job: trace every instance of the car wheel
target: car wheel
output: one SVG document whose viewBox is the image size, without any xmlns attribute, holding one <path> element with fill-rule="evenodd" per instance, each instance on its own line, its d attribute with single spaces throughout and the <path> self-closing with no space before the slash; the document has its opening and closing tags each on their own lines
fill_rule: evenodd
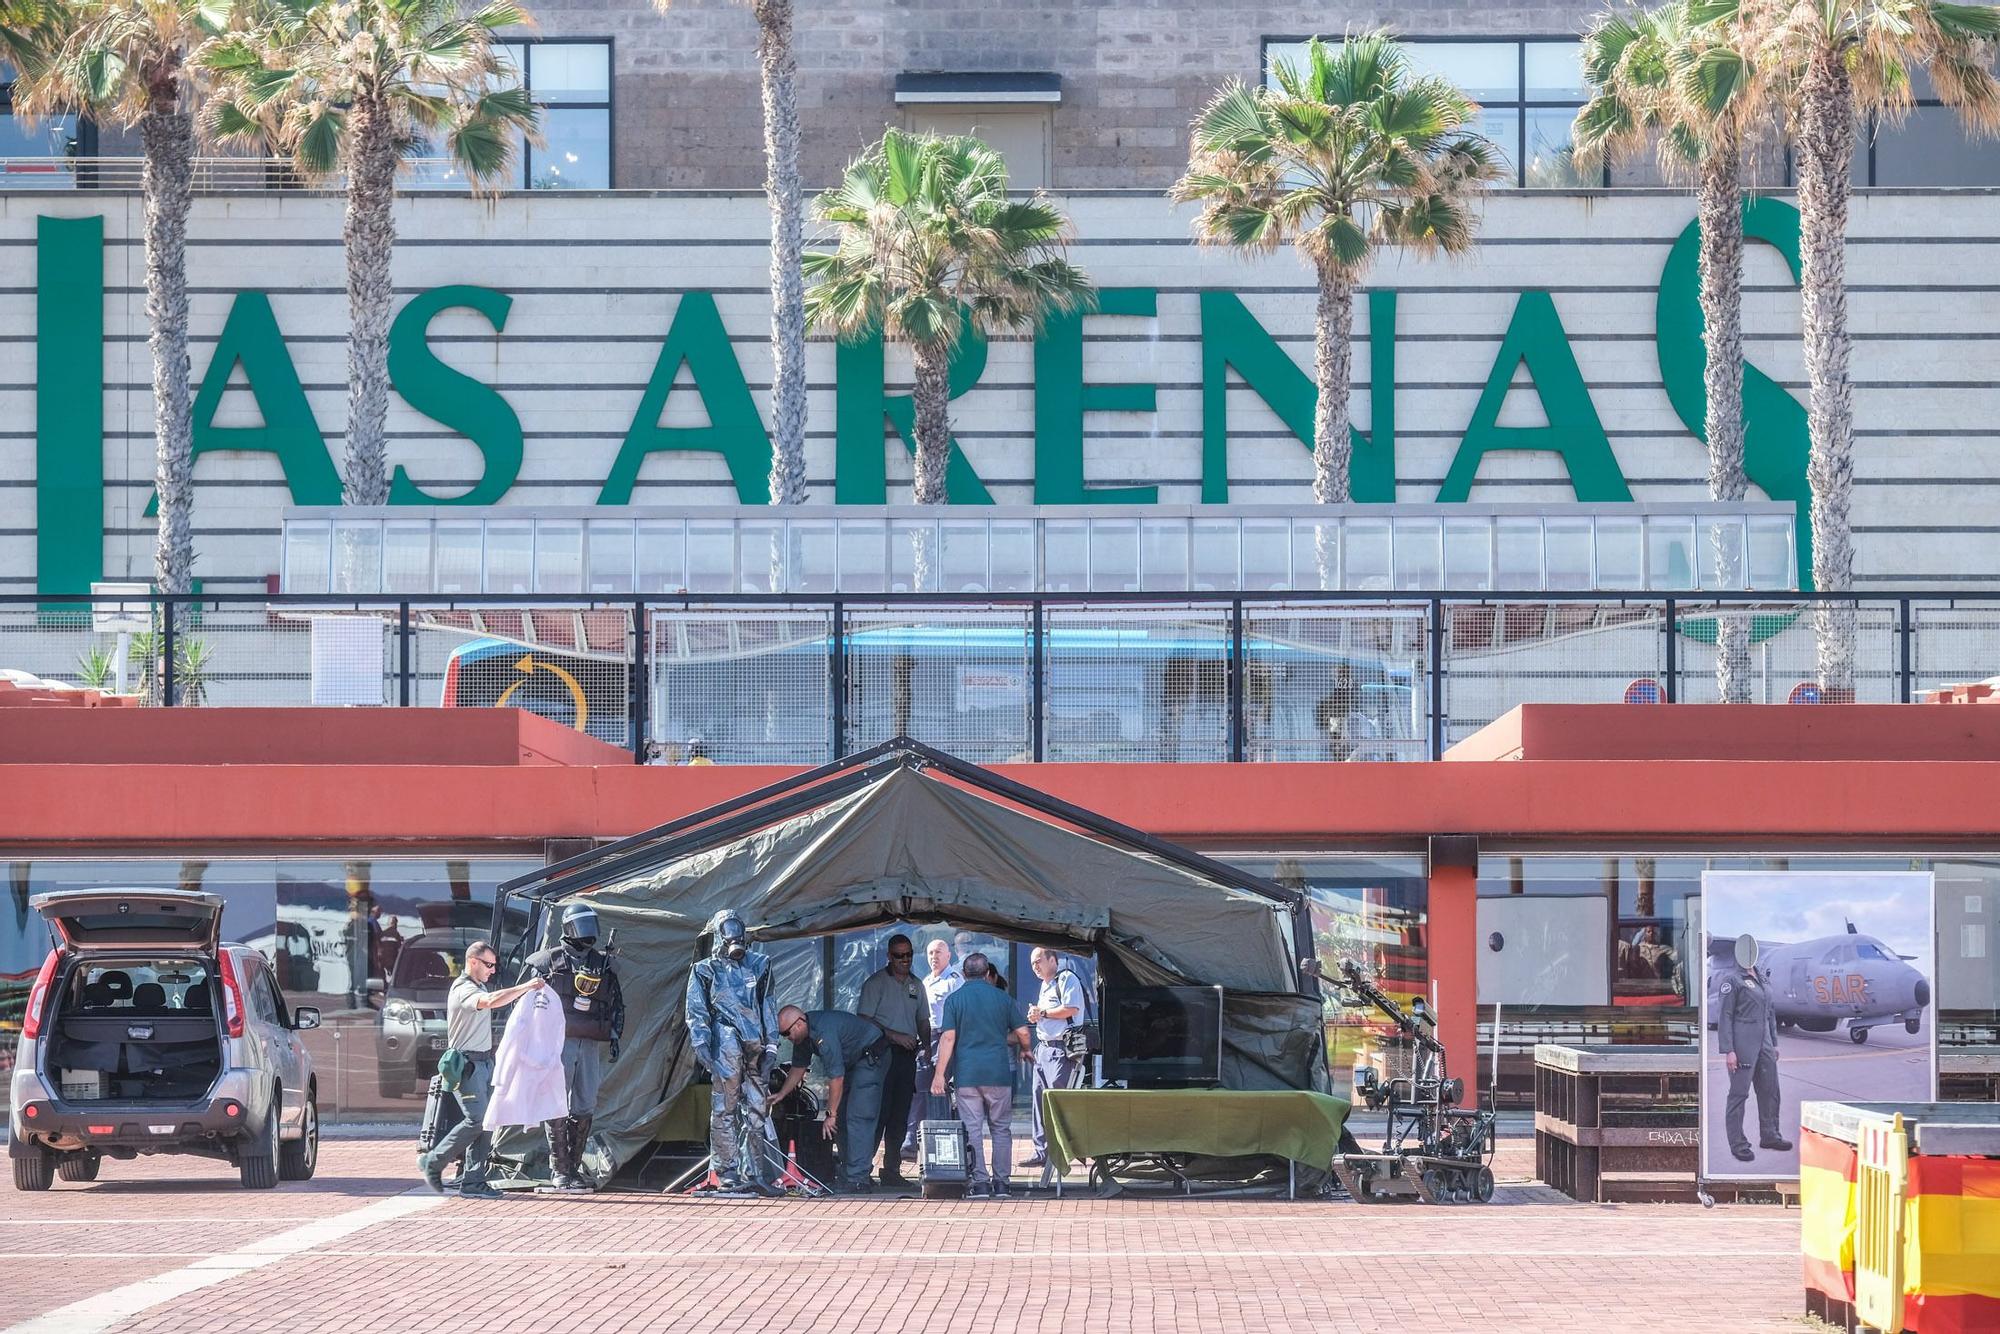
<svg viewBox="0 0 2000 1334">
<path fill-rule="evenodd" d="M 263 1126 L 257 1134 L 240 1142 L 238 1153 L 238 1162 L 241 1184 L 245 1189 L 271 1189 L 277 1184 L 279 1172 L 278 1105 L 275 1095 L 266 1113 Z"/>
<path fill-rule="evenodd" d="M 25 1155 L 12 1158 L 14 1187 L 20 1191 L 44 1191 L 49 1189 L 54 1179 L 54 1162 L 51 1154 L 39 1145 L 31 1145 Z"/>
<path fill-rule="evenodd" d="M 279 1174 L 281 1179 L 289 1181 L 302 1181 L 311 1179 L 316 1169 L 320 1133 L 315 1093 L 309 1091 L 302 1116 L 302 1133 L 300 1139 L 282 1144 L 280 1153 Z"/>
<path fill-rule="evenodd" d="M 61 1156 L 56 1165 L 56 1173 L 63 1181 L 80 1183 L 93 1181 L 97 1178 L 102 1161 L 101 1154 L 94 1150 L 86 1150 Z"/>
</svg>

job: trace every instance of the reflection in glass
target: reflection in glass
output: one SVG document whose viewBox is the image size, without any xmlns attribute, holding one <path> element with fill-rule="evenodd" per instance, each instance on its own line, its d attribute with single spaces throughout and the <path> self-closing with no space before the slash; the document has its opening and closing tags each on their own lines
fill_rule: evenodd
<svg viewBox="0 0 2000 1334">
<path fill-rule="evenodd" d="M 529 188 L 539 190 L 601 190 L 610 188 L 610 138 L 609 111 L 598 109 L 571 109 L 549 108 L 542 113 L 541 126 L 547 145 L 529 148 Z"/>
<path fill-rule="evenodd" d="M 1575 163 L 1571 140 L 1575 108 L 1531 108 L 1525 114 L 1524 182 L 1527 187 L 1557 189 L 1602 186 L 1602 171 L 1581 172 Z"/>
</svg>

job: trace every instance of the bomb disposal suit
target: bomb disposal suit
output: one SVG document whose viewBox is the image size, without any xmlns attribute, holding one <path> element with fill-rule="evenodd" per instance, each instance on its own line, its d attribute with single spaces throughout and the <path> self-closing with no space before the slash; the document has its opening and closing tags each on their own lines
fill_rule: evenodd
<svg viewBox="0 0 2000 1334">
<path fill-rule="evenodd" d="M 704 930 L 711 942 L 710 954 L 693 965 L 685 997 L 685 1017 L 692 1051 L 712 1080 L 710 1129 L 713 1166 L 722 1190 L 777 1193 L 771 1183 L 781 1159 L 771 1135 L 768 1076 L 777 1056 L 778 1029 L 768 955 L 750 950 L 746 926 L 734 911 L 725 909 L 712 917 Z"/>
<path fill-rule="evenodd" d="M 529 955 L 528 965 L 560 1000 L 565 1018 L 563 1063 L 570 1115 L 543 1123 L 550 1151 L 552 1184 L 558 1190 L 589 1190 L 595 1188 L 583 1173 L 582 1158 L 589 1136 L 602 1075 L 605 1047 L 611 1062 L 617 1062 L 624 1021 L 622 990 L 609 953 L 596 948 L 598 923 L 595 911 L 580 903 L 571 905 L 563 911 L 561 945 Z"/>
</svg>

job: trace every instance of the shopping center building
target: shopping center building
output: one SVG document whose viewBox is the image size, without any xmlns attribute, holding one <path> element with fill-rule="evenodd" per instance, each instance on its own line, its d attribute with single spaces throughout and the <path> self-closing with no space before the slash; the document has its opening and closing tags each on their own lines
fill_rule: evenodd
<svg viewBox="0 0 2000 1334">
<path fill-rule="evenodd" d="M 1694 1041 L 1690 910 L 1706 868 L 1808 866 L 1936 871 L 1944 1069 L 1974 1074 L 2000 1037 L 2000 847 L 1984 754 L 1925 692 L 2000 673 L 2000 454 L 1998 146 L 1967 140 L 1938 106 L 1862 137 L 1850 231 L 1861 701 L 1889 710 L 1835 737 L 1799 722 L 1696 724 L 1614 755 L 1562 739 L 1505 759 L 1488 728 L 1517 705 L 1713 700 L 1717 612 L 1754 608 L 1753 699 L 1809 699 L 1814 675 L 1796 219 L 1783 152 L 1762 153 L 1746 263 L 1750 501 L 1708 504 L 1692 201 L 1641 163 L 1580 180 L 1565 155 L 1584 7 L 1438 5 L 1383 14 L 1281 4 L 849 2 L 798 19 L 805 176 L 818 187 L 887 124 L 983 133 L 1068 212 L 1099 308 L 1035 334 L 967 342 L 954 369 L 952 505 L 941 516 L 909 508 L 908 358 L 877 343 L 809 345 L 808 507 L 769 508 L 768 275 L 754 20 L 735 0 L 545 5 L 515 61 L 547 117 L 515 192 L 473 201 L 423 162 L 399 213 L 388 508 L 340 508 L 347 320 L 338 196 L 265 187 L 261 169 L 211 163 L 190 222 L 198 599 L 174 607 L 173 701 L 267 712 L 43 709 L 34 728 L 0 726 L 0 770 L 18 774 L 0 823 L 11 900 L 0 929 L 5 1024 L 42 949 L 27 898 L 69 884 L 199 884 L 228 894 L 230 932 L 269 946 L 287 989 L 324 999 L 344 1110 L 402 1110 L 420 1072 L 396 1027 L 450 952 L 485 927 L 496 885 L 588 840 L 619 837 L 902 732 L 1312 893 L 1322 953 L 1362 952 L 1408 993 L 1434 985 L 1461 1047 L 1501 1001 L 1503 1074 L 1537 1036 Z M 117 134 L 72 121 L 28 131 L 0 119 L 0 594 L 0 667 L 73 684 L 131 621 L 59 599 L 150 577 L 153 434 L 138 195 Z M 1164 192 L 1184 164 L 1188 118 L 1225 79 L 1251 79 L 1312 30 L 1380 19 L 1476 96 L 1515 173 L 1484 205 L 1480 247 L 1461 261 L 1384 258 L 1357 307 L 1355 506 L 1310 507 L 1312 284 L 1291 252 L 1251 259 L 1199 247 Z M 1568 929 L 1597 933 L 1599 994 L 1552 1004 L 1530 984 L 1476 1014 L 1476 896 L 1573 900 Z M 875 936 L 827 944 L 811 983 L 839 1001 L 871 966 Z M 465 707 L 496 703 L 545 715 L 501 736 Z M 410 705 L 379 726 L 301 709 Z M 936 583 L 913 586 L 916 545 L 938 552 Z M 1731 572 L 1712 555 L 1732 532 L 1749 557 Z"/>
</svg>

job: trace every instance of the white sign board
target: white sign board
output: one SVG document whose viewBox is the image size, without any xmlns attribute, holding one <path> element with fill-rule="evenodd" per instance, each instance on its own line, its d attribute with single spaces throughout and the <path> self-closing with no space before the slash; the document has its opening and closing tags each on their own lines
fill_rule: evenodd
<svg viewBox="0 0 2000 1334">
<path fill-rule="evenodd" d="M 1609 904 L 1604 897 L 1498 895 L 1478 898 L 1476 916 L 1478 936 L 1477 999 L 1479 1005 L 1528 1006 L 1603 1006 L 1610 1003 Z"/>
<path fill-rule="evenodd" d="M 90 587 L 92 598 L 92 622 L 94 630 L 101 633 L 146 633 L 151 627 L 151 586 L 143 582 L 93 582 Z"/>
<path fill-rule="evenodd" d="M 311 619 L 311 702 L 314 707 L 345 706 L 383 706 L 386 702 L 385 669 L 385 622 L 369 616 L 318 616 Z"/>
</svg>

